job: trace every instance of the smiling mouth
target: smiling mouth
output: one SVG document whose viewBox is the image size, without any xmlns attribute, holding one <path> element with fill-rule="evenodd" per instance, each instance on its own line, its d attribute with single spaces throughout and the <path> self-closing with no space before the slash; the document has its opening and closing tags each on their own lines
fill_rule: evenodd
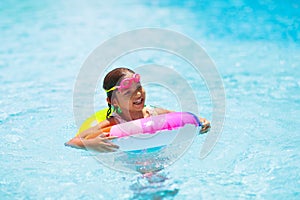
<svg viewBox="0 0 300 200">
<path fill-rule="evenodd" d="M 143 98 L 140 98 L 136 100 L 132 103 L 135 105 L 139 105 L 143 103 Z"/>
</svg>

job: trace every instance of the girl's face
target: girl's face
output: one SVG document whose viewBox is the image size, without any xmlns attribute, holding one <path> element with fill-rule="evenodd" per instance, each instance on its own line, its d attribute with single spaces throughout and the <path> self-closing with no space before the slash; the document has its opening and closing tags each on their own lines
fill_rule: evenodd
<svg viewBox="0 0 300 200">
<path fill-rule="evenodd" d="M 114 106 L 118 106 L 123 111 L 129 111 L 133 112 L 136 111 L 140 111 L 144 108 L 145 100 L 146 96 L 145 91 L 140 82 L 131 81 L 131 83 L 130 87 L 126 89 L 122 89 L 121 91 L 117 90 L 115 92 L 115 97 L 117 97 L 113 99 L 113 104 Z M 134 75 L 132 73 L 128 73 L 128 74 L 124 76 L 122 80 L 132 78 Z"/>
</svg>

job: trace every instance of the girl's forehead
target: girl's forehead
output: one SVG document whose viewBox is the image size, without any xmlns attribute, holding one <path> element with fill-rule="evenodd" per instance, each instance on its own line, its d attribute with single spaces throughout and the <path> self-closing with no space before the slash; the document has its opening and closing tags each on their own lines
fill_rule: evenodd
<svg viewBox="0 0 300 200">
<path fill-rule="evenodd" d="M 133 82 L 130 87 L 123 90 L 122 91 L 120 94 L 127 95 L 125 94 L 129 95 L 133 94 L 140 86 L 141 88 L 141 84 L 142 83 L 138 82 L 139 83 Z"/>
<path fill-rule="evenodd" d="M 134 74 L 130 72 L 126 72 L 119 80 L 118 83 L 119 83 L 123 80 L 128 78 L 132 78 Z"/>
<path fill-rule="evenodd" d="M 123 74 L 119 77 L 119 78 L 116 84 L 116 85 L 120 84 L 121 81 L 127 78 L 130 78 L 130 74 L 127 72 Z"/>
<path fill-rule="evenodd" d="M 120 76 L 118 82 L 122 81 L 124 79 L 132 77 L 132 75 L 128 72 L 126 72 Z"/>
<path fill-rule="evenodd" d="M 132 78 L 134 74 L 130 72 L 126 72 L 124 76 L 123 75 L 122 79 L 128 78 Z"/>
</svg>

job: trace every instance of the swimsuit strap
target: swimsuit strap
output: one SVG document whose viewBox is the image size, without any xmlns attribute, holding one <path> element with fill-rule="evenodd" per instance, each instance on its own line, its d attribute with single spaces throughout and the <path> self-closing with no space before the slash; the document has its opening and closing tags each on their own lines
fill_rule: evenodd
<svg viewBox="0 0 300 200">
<path fill-rule="evenodd" d="M 113 116 L 116 120 L 117 118 L 117 120 L 119 123 L 123 123 L 128 122 L 122 118 L 117 112 L 113 112 L 111 115 L 112 118 Z"/>
<path fill-rule="evenodd" d="M 158 114 L 154 106 L 148 105 L 146 105 L 145 108 L 146 108 L 146 112 L 148 112 L 150 116 L 157 116 Z"/>
<path fill-rule="evenodd" d="M 146 108 L 146 112 L 148 112 L 150 116 L 156 116 L 158 115 L 155 109 L 155 107 L 147 105 L 144 107 Z M 124 120 L 117 112 L 113 112 L 111 115 L 111 117 L 113 117 L 120 123 L 124 123 L 129 121 Z"/>
</svg>

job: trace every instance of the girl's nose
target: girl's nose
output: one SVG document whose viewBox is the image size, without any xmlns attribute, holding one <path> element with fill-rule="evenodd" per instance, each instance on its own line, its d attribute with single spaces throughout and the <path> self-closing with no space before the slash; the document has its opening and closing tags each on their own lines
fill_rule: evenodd
<svg viewBox="0 0 300 200">
<path fill-rule="evenodd" d="M 139 90 L 136 94 L 136 96 L 140 97 L 141 96 L 141 92 Z"/>
</svg>

